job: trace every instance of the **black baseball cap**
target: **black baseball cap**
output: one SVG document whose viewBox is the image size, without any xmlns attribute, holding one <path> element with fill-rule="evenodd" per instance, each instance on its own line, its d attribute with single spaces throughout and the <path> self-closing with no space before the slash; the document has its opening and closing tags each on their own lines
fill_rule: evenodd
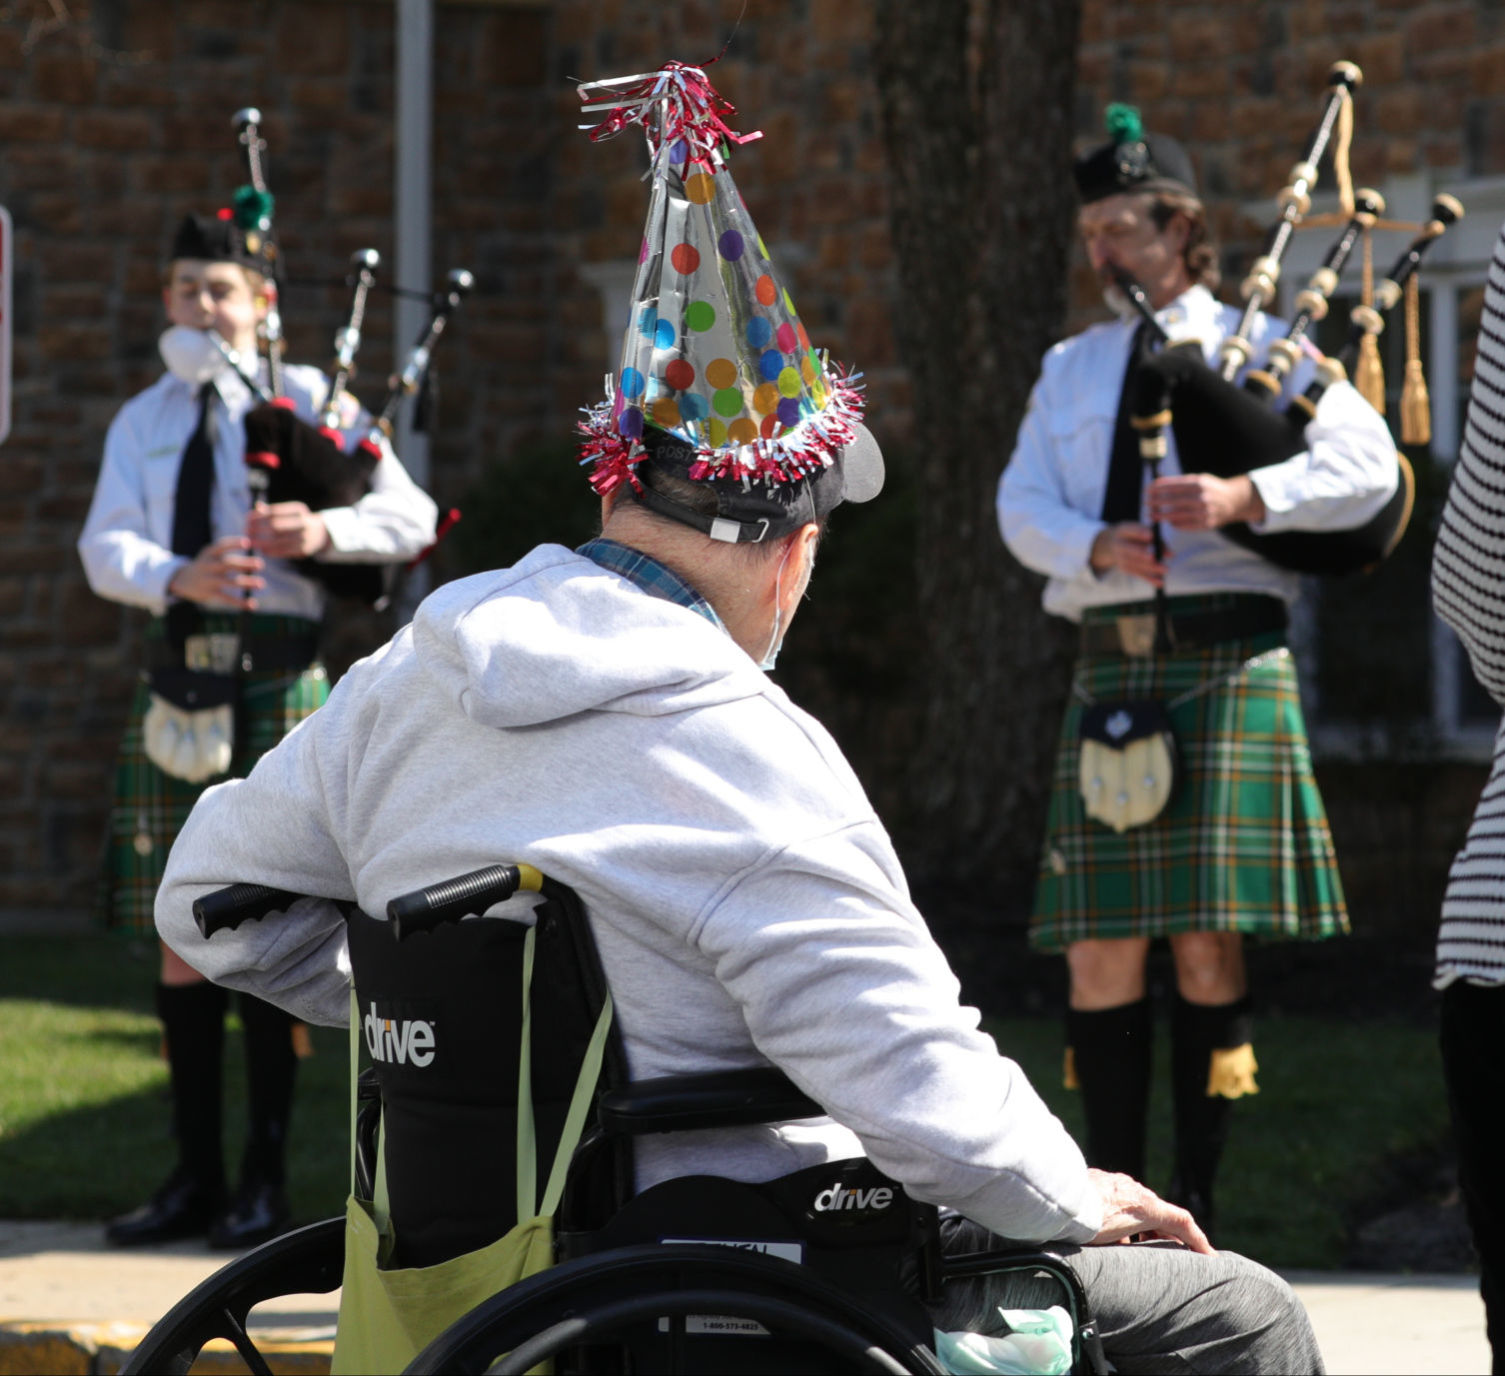
<svg viewBox="0 0 1505 1376">
<path fill-rule="evenodd" d="M 869 430 L 859 422 L 853 422 L 854 439 L 840 450 L 833 462 L 804 478 L 788 481 L 690 478 L 690 470 L 699 460 L 696 448 L 655 427 L 648 427 L 643 437 L 646 454 L 639 465 L 691 483 L 716 495 L 717 515 L 711 516 L 652 488 L 650 475 L 640 488 L 624 484 L 624 491 L 650 510 L 693 527 L 715 539 L 731 543 L 752 543 L 781 537 L 824 518 L 842 502 L 867 503 L 882 490 L 885 472 L 881 449 Z"/>
</svg>

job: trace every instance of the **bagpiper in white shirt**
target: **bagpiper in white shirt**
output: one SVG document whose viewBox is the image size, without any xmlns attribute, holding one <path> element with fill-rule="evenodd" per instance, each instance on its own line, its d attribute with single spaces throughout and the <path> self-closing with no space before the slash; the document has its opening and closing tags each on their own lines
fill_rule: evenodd
<svg viewBox="0 0 1505 1376">
<path fill-rule="evenodd" d="M 998 520 L 1008 549 L 1025 565 L 1049 576 L 1043 604 L 1048 612 L 1079 622 L 1084 608 L 1149 599 L 1150 585 L 1116 569 L 1100 576 L 1088 566 L 1088 553 L 1099 530 L 1120 392 L 1136 323 L 1130 319 L 1098 324 L 1056 345 L 1046 354 L 1013 455 L 1000 480 L 997 499 Z M 1306 433 L 1309 450 L 1249 474 L 1268 511 L 1256 531 L 1343 529 L 1361 525 L 1381 509 L 1396 489 L 1395 445 L 1383 421 L 1348 382 L 1329 386 Z M 1300 578 L 1212 531 L 1177 531 L 1167 525 L 1163 532 L 1170 555 L 1166 584 L 1169 596 L 1220 591 L 1263 593 L 1295 601 Z M 1217 301 L 1203 285 L 1194 285 L 1156 314 L 1171 340 L 1199 339 L 1209 363 L 1215 365 L 1219 343 L 1237 330 L 1240 311 Z M 1261 314 L 1251 331 L 1255 359 L 1262 359 L 1264 341 L 1285 335 L 1283 323 Z M 1312 379 L 1313 364 L 1309 357 L 1288 376 L 1283 401 L 1302 393 Z M 1164 476 L 1182 472 L 1173 434 L 1167 430 L 1168 452 L 1159 469 Z"/>
<path fill-rule="evenodd" d="M 101 472 L 78 547 L 90 585 L 98 595 L 162 615 L 168 603 L 167 585 L 188 559 L 171 551 L 175 488 L 184 449 L 197 424 L 199 405 L 195 386 L 166 372 L 157 382 L 125 403 L 108 430 Z M 316 559 L 332 562 L 399 562 L 415 557 L 434 540 L 436 509 L 433 500 L 415 484 L 385 441 L 370 480 L 371 491 L 352 507 L 321 510 L 331 543 Z M 227 371 L 217 378 L 215 465 L 211 520 L 214 537 L 244 533 L 251 502 L 244 458 L 244 416 L 258 401 L 242 379 Z M 257 596 L 258 611 L 321 620 L 325 606 L 325 590 L 282 560 L 268 560 L 263 574 L 266 586 Z M 330 384 L 317 368 L 291 364 L 284 369 L 284 388 L 299 417 L 316 425 Z M 351 404 L 341 418 L 349 449 L 364 432 L 370 418 Z"/>
</svg>

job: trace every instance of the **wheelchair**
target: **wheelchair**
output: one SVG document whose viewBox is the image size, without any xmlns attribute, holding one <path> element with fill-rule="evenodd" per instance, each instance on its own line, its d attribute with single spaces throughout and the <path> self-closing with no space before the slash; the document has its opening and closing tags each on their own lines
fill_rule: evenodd
<svg viewBox="0 0 1505 1376">
<path fill-rule="evenodd" d="M 865 1159 L 828 1163 L 756 1185 L 712 1176 L 680 1176 L 633 1192 L 633 1145 L 646 1136 L 766 1124 L 825 1115 L 774 1067 L 629 1082 L 615 1029 L 609 1027 L 609 995 L 582 906 L 573 891 L 523 865 L 496 865 L 391 901 L 385 923 L 343 903 L 352 967 L 353 1197 L 385 1200 L 393 1245 L 381 1265 L 416 1275 L 482 1249 L 514 1228 L 523 1196 L 509 1188 L 524 1146 L 517 1130 L 530 1079 L 538 1161 L 561 1143 L 563 1189 L 553 1216 L 552 1265 L 496 1291 L 453 1317 L 404 1367 L 407 1372 L 709 1373 L 940 1372 L 928 1310 L 947 1283 L 1006 1271 L 1051 1277 L 1073 1322 L 1072 1371 L 1108 1371 L 1083 1289 L 1065 1261 L 1049 1251 L 1015 1249 L 944 1256 L 937 1209 L 914 1201 Z M 282 1235 L 231 1263 L 194 1289 L 154 1326 L 120 1371 L 187 1373 L 207 1341 L 226 1338 L 253 1373 L 271 1370 L 247 1330 L 253 1306 L 281 1295 L 331 1292 L 342 1284 L 353 1229 L 343 1215 Z M 193 913 L 205 937 L 248 920 L 271 920 L 302 896 L 254 885 L 235 885 L 199 899 Z M 540 895 L 532 923 L 483 917 L 522 889 Z M 568 1091 L 594 1037 L 600 1076 L 578 1071 L 585 1095 Z M 508 989 L 521 989 L 521 1016 L 497 1017 Z M 357 1029 L 373 1064 L 356 1076 Z M 589 1095 L 589 1126 L 571 1129 Z"/>
</svg>

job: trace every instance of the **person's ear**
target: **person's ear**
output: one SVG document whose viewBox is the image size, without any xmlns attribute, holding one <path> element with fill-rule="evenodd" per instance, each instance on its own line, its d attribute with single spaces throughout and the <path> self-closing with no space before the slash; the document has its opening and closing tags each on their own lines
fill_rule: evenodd
<svg viewBox="0 0 1505 1376">
<path fill-rule="evenodd" d="M 791 617 L 807 587 L 814 568 L 816 550 L 820 539 L 820 526 L 812 521 L 803 526 L 790 537 L 787 550 L 782 560 L 782 568 L 776 582 L 781 610 L 786 620 Z"/>
</svg>

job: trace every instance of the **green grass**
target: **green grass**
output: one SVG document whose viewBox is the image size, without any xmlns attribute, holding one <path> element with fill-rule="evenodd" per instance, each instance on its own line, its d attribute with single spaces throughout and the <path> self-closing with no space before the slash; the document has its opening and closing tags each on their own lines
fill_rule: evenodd
<svg viewBox="0 0 1505 1376">
<path fill-rule="evenodd" d="M 165 1175 L 173 1161 L 165 1067 L 158 1055 L 159 1029 L 150 1009 L 156 952 L 145 945 L 101 936 L 69 939 L 0 937 L 0 1218 L 102 1218 L 137 1204 Z M 1220 1198 L 1220 1242 L 1278 1267 L 1340 1266 L 1346 1243 L 1346 1212 L 1385 1183 L 1387 1161 L 1437 1145 L 1445 1131 L 1446 1113 L 1433 1031 L 1426 1025 L 1289 1016 L 1265 1021 L 1257 1031 L 1261 1094 L 1237 1103 Z M 290 1162 L 290 1193 L 295 1215 L 308 1221 L 340 1212 L 348 1168 L 347 1042 L 342 1031 L 314 1029 L 316 1056 L 300 1066 Z M 1071 1130 L 1080 1132 L 1080 1096 L 1060 1088 L 1061 1028 L 1057 1019 L 1013 1019 L 988 1025 L 1006 1054 L 1013 1056 Z M 1156 1069 L 1148 1184 L 1164 1188 L 1170 1172 L 1168 1077 L 1164 1054 Z M 239 1031 L 232 1024 L 227 1061 L 227 1165 L 233 1167 L 243 1137 Z"/>
<path fill-rule="evenodd" d="M 1349 1211 L 1389 1185 L 1388 1163 L 1437 1148 L 1447 1135 L 1447 1110 L 1434 1028 L 1420 1023 L 1285 1016 L 1257 1022 L 1254 1041 L 1260 1093 L 1237 1101 L 1218 1187 L 1218 1244 L 1280 1268 L 1334 1268 L 1343 1265 Z M 1081 1095 L 1061 1087 L 1062 1035 L 1056 1020 L 1007 1020 L 987 1024 L 1004 1053 L 1019 1061 L 1042 1096 L 1074 1135 L 1082 1139 Z M 1168 1036 L 1160 1027 L 1151 1101 L 1147 1185 L 1164 1191 L 1172 1169 Z"/>
<path fill-rule="evenodd" d="M 104 1218 L 137 1205 L 163 1180 L 175 1161 L 165 1063 L 160 1059 L 160 1026 L 150 1008 L 156 973 L 156 946 L 102 935 L 64 940 L 38 937 L 0 937 L 0 1218 Z M 313 1221 L 342 1211 L 348 1177 L 348 1043 L 342 1030 L 314 1029 L 315 1056 L 299 1065 L 289 1162 L 289 1199 L 297 1221 Z M 226 1163 L 233 1176 L 244 1137 L 243 1054 L 238 1019 L 230 1018 L 226 1063 Z"/>
</svg>

